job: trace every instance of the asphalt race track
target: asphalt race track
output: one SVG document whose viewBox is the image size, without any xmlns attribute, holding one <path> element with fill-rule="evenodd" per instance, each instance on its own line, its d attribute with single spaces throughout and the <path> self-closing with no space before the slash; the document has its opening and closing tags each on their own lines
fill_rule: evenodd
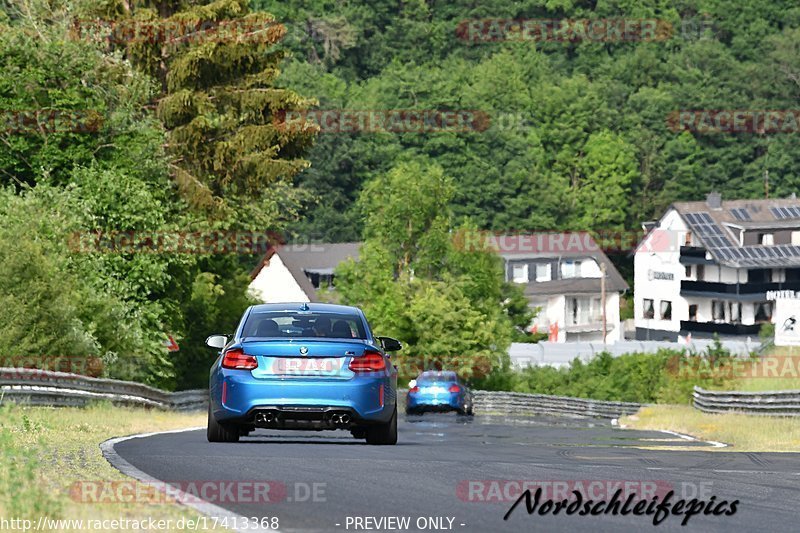
<svg viewBox="0 0 800 533">
<path fill-rule="evenodd" d="M 278 517 L 280 531 L 448 530 L 448 520 L 425 522 L 428 517 L 452 518 L 452 530 L 468 532 L 515 531 L 797 531 L 797 507 L 800 503 L 800 455 L 791 454 L 762 454 L 710 451 L 706 443 L 684 441 L 665 433 L 621 430 L 600 421 L 577 421 L 548 418 L 506 420 L 476 416 L 472 420 L 446 414 L 400 417 L 398 446 L 368 446 L 343 431 L 329 432 L 258 431 L 236 444 L 207 444 L 204 431 L 165 434 L 119 442 L 115 451 L 135 467 L 162 481 L 271 480 L 286 488 L 279 502 L 211 502 L 245 517 Z M 677 497 L 739 501 L 735 516 L 694 515 L 683 528 L 680 516 L 669 516 L 656 527 L 651 516 L 575 515 L 528 514 L 523 501 L 505 522 L 503 517 L 519 494 L 506 480 L 569 484 L 620 481 L 672 489 Z M 365 521 L 356 529 L 356 517 L 410 517 L 408 529 L 394 529 Z M 512 498 L 505 502 L 496 490 L 501 484 Z M 495 501 L 471 501 L 493 496 Z M 662 449 L 679 445 L 684 449 Z"/>
</svg>

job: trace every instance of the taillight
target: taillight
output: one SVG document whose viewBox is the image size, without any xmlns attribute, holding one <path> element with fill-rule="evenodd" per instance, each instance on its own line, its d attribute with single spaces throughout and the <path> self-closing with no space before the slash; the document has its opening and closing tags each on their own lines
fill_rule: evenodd
<svg viewBox="0 0 800 533">
<path fill-rule="evenodd" d="M 349 369 L 354 372 L 359 373 L 363 372 L 380 371 L 385 370 L 386 366 L 384 358 L 380 352 L 367 350 L 363 356 L 352 358 L 349 365 Z"/>
<path fill-rule="evenodd" d="M 409 393 L 415 393 L 419 392 L 419 387 L 417 386 L 415 386 L 410 389 L 409 388 Z"/>
<path fill-rule="evenodd" d="M 238 369 L 251 370 L 257 368 L 258 364 L 255 356 L 245 354 L 241 348 L 235 348 L 225 352 L 222 362 L 222 367 L 229 369 Z"/>
<path fill-rule="evenodd" d="M 449 387 L 449 392 L 452 393 L 457 393 L 461 391 L 461 389 L 458 385 L 454 384 Z"/>
</svg>

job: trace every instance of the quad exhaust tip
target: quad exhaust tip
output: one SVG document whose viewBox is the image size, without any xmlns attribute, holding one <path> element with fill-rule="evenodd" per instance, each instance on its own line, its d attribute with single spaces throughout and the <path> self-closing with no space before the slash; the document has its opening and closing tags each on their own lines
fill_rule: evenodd
<svg viewBox="0 0 800 533">
<path fill-rule="evenodd" d="M 270 411 L 265 413 L 257 413 L 256 418 L 256 422 L 264 424 L 272 424 L 278 422 L 278 416 Z"/>
<path fill-rule="evenodd" d="M 255 423 L 264 426 L 272 426 L 280 424 L 282 422 L 280 413 L 269 411 L 262 412 L 257 412 L 255 416 Z M 348 413 L 332 413 L 328 419 L 328 423 L 338 428 L 341 427 L 348 427 L 352 420 L 352 416 Z"/>
<path fill-rule="evenodd" d="M 331 417 L 331 422 L 336 426 L 345 426 L 349 424 L 351 420 L 351 416 L 347 413 L 334 413 Z"/>
</svg>

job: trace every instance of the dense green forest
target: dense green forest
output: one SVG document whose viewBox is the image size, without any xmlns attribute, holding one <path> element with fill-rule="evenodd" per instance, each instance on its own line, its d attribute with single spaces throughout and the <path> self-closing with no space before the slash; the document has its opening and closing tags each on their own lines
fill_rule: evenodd
<svg viewBox="0 0 800 533">
<path fill-rule="evenodd" d="M 244 0 L 0 0 L 0 324 L 0 351 L 10 363 L 51 356 L 100 362 L 91 372 L 173 388 L 203 386 L 213 354 L 202 345 L 206 334 L 231 332 L 250 299 L 245 292 L 261 249 L 215 252 L 215 239 L 188 251 L 122 249 L 98 250 L 93 236 L 237 232 L 322 241 L 366 240 L 362 263 L 342 266 L 338 291 L 344 301 L 362 304 L 382 333 L 402 337 L 409 357 L 425 353 L 470 375 L 488 359 L 491 368 L 503 368 L 506 347 L 531 317 L 520 291 L 503 283 L 502 268 L 493 253 L 459 250 L 450 235 L 459 229 L 526 231 L 559 229 L 630 230 L 659 215 L 672 200 L 697 199 L 714 188 L 727 197 L 785 196 L 797 191 L 800 173 L 794 156 L 798 134 L 701 133 L 671 129 L 668 119 L 676 110 L 792 110 L 800 93 L 800 8 L 790 1 L 630 1 L 348 2 Z M 659 38 L 551 41 L 469 37 L 474 21 L 492 19 L 614 19 L 659 21 Z M 468 127 L 446 132 L 333 132 L 289 120 L 308 111 L 469 113 Z M 180 352 L 166 353 L 167 334 L 179 340 Z"/>
<path fill-rule="evenodd" d="M 472 133 L 363 133 L 321 134 L 308 156 L 313 165 L 299 176 L 299 181 L 319 198 L 302 212 L 303 218 L 291 228 L 305 238 L 342 241 L 360 239 L 362 227 L 354 202 L 361 187 L 402 159 L 417 155 L 429 157 L 454 178 L 456 191 L 451 204 L 457 217 L 468 217 L 480 227 L 497 231 L 564 229 L 618 230 L 639 228 L 642 221 L 653 219 L 672 201 L 698 199 L 714 188 L 727 197 L 764 197 L 767 171 L 770 195 L 786 196 L 799 189 L 798 135 L 705 134 L 672 131 L 666 121 L 671 112 L 684 109 L 792 109 L 798 104 L 800 64 L 800 6 L 790 0 L 600 1 L 553 0 L 427 1 L 287 1 L 253 0 L 253 7 L 269 11 L 287 24 L 286 47 L 293 52 L 278 82 L 319 99 L 319 109 L 432 109 L 485 111 L 491 119 L 489 129 Z M 457 31 L 461 22 L 479 19 L 656 19 L 671 31 L 666 37 L 646 42 L 597 41 L 550 42 L 465 39 Z"/>
</svg>

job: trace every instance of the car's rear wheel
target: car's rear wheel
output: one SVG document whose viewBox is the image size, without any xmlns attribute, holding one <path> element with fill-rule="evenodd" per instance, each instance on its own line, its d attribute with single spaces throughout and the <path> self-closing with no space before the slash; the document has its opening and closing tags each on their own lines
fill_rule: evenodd
<svg viewBox="0 0 800 533">
<path fill-rule="evenodd" d="M 366 443 L 372 445 L 395 445 L 397 442 L 397 409 L 396 406 L 389 422 L 386 423 L 368 427 L 366 431 Z"/>
<path fill-rule="evenodd" d="M 207 430 L 207 438 L 208 442 L 238 442 L 240 434 L 239 427 L 225 425 L 218 423 L 212 414 L 210 405 L 209 404 Z"/>
<path fill-rule="evenodd" d="M 472 416 L 473 414 L 473 405 L 472 400 L 469 398 L 465 400 L 465 402 L 463 408 L 458 411 L 458 414 L 464 416 Z"/>
</svg>

